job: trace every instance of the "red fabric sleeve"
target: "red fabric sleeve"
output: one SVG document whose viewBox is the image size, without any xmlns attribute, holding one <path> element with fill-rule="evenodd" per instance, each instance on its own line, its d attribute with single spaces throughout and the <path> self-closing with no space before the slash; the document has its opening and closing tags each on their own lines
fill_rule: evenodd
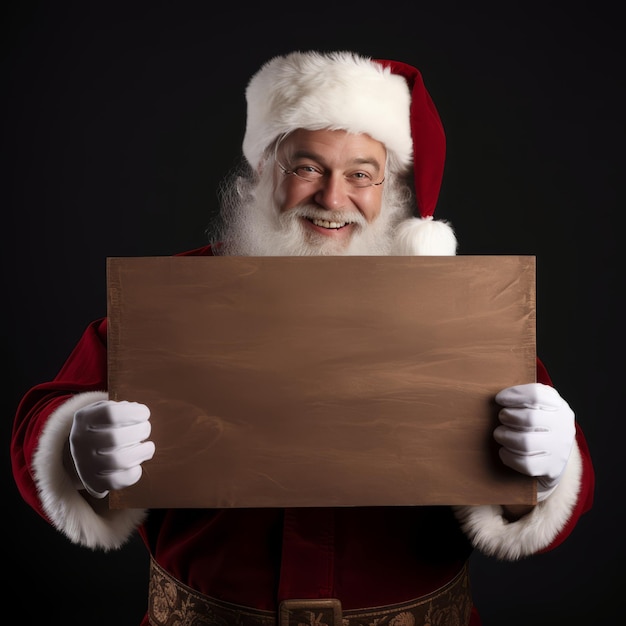
<svg viewBox="0 0 626 626">
<path fill-rule="evenodd" d="M 583 468 L 580 489 L 577 502 L 567 523 L 551 544 L 545 548 L 542 552 L 547 552 L 555 548 L 562 543 L 571 533 L 582 515 L 590 510 L 593 504 L 593 497 L 595 485 L 595 473 L 589 448 L 583 432 L 578 423 L 576 425 L 576 440 L 582 459 Z M 537 382 L 553 386 L 553 384 L 548 372 L 543 363 L 537 358 Z"/>
<path fill-rule="evenodd" d="M 10 452 L 13 474 L 18 488 L 24 500 L 45 518 L 37 494 L 32 471 L 32 457 L 37 447 L 40 434 L 51 413 L 74 394 L 90 391 L 107 391 L 107 354 L 106 349 L 107 327 L 106 319 L 101 319 L 93 322 L 88 326 L 78 343 L 53 381 L 37 385 L 28 391 L 19 404 L 13 426 Z"/>
</svg>

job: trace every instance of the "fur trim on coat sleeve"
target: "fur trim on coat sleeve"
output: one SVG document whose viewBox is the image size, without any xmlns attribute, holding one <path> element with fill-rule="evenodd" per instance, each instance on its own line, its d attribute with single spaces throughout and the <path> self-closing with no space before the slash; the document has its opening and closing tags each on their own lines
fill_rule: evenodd
<svg viewBox="0 0 626 626">
<path fill-rule="evenodd" d="M 74 413 L 79 409 L 94 402 L 108 399 L 107 392 L 85 392 L 74 396 L 56 409 L 50 416 L 42 431 L 36 452 L 33 457 L 33 471 L 43 509 L 53 525 L 73 542 L 94 549 L 102 549 L 106 551 L 119 548 L 130 539 L 133 532 L 145 519 L 147 513 L 144 509 L 106 510 L 98 513 L 93 509 L 86 498 L 76 488 L 72 479 L 63 467 L 63 450 L 71 429 Z"/>
<path fill-rule="evenodd" d="M 545 501 L 539 502 L 530 513 L 514 522 L 508 522 L 502 515 L 502 507 L 498 505 L 464 506 L 453 507 L 463 531 L 469 538 L 476 549 L 487 555 L 503 560 L 513 561 L 539 552 L 549 547 L 566 525 L 576 505 L 582 479 L 583 463 L 577 443 L 572 450 L 566 469 L 557 487 Z"/>
</svg>

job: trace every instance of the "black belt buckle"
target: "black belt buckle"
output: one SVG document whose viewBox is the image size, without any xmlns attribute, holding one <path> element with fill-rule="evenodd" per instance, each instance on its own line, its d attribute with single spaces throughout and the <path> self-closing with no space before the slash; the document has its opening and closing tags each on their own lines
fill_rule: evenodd
<svg viewBox="0 0 626 626">
<path fill-rule="evenodd" d="M 341 602 L 337 599 L 289 599 L 281 602 L 279 606 L 279 622 L 278 626 L 297 626 L 301 625 L 312 626 L 342 626 L 342 611 Z"/>
</svg>

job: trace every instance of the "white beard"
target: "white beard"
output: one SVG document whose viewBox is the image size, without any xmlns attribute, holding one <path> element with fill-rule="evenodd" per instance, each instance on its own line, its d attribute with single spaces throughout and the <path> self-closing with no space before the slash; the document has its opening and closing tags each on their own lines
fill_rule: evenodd
<svg viewBox="0 0 626 626">
<path fill-rule="evenodd" d="M 393 230 L 400 220 L 411 214 L 410 204 L 404 200 L 408 195 L 400 188 L 394 188 L 390 180 L 383 192 L 382 206 L 379 216 L 369 224 L 358 211 L 345 212 L 341 211 L 330 212 L 313 205 L 298 206 L 282 214 L 278 209 L 273 182 L 271 175 L 265 175 L 249 189 L 238 189 L 242 181 L 232 180 L 224 190 L 224 202 L 222 208 L 223 227 L 219 237 L 223 245 L 223 253 L 228 255 L 257 256 L 368 255 L 389 255 L 393 244 Z M 352 223 L 353 234 L 348 241 L 338 241 L 333 238 L 315 234 L 303 224 L 302 217 L 319 218 L 331 221 Z"/>
</svg>

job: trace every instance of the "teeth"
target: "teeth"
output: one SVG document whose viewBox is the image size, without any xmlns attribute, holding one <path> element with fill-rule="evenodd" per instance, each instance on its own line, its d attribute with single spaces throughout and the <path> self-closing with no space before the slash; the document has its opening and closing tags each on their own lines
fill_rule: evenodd
<svg viewBox="0 0 626 626">
<path fill-rule="evenodd" d="M 345 226 L 348 222 L 331 222 L 326 220 L 318 219 L 311 219 L 312 223 L 317 226 L 329 229 L 337 229 Z"/>
</svg>

